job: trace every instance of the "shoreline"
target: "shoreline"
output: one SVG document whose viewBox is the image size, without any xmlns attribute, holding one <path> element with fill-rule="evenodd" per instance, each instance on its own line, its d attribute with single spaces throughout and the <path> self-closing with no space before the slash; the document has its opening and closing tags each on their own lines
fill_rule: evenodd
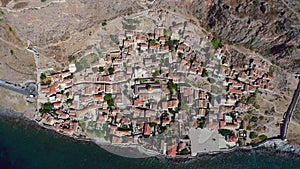
<svg viewBox="0 0 300 169">
<path fill-rule="evenodd" d="M 107 143 L 97 141 L 96 139 L 88 138 L 79 138 L 62 134 L 55 131 L 46 127 L 39 125 L 36 121 L 31 119 L 27 117 L 22 113 L 17 112 L 11 109 L 3 108 L 5 107 L 0 106 L 0 117 L 4 119 L 13 123 L 21 123 L 24 125 L 28 125 L 38 130 L 46 130 L 54 134 L 63 139 L 82 144 L 94 144 L 108 152 L 122 157 L 131 158 L 154 158 L 158 160 L 165 160 L 176 163 L 186 163 L 202 158 L 213 158 L 213 157 L 229 153 L 238 152 L 251 152 L 254 150 L 258 152 L 265 152 L 274 154 L 278 156 L 295 158 L 296 159 L 300 159 L 300 146 L 295 146 L 291 145 L 287 142 L 279 139 L 272 139 L 264 141 L 260 143 L 255 147 L 249 146 L 238 147 L 230 149 L 222 150 L 215 152 L 210 152 L 200 153 L 194 157 L 189 155 L 185 156 L 173 157 L 169 157 L 151 150 L 148 150 L 139 145 L 115 145 Z"/>
</svg>

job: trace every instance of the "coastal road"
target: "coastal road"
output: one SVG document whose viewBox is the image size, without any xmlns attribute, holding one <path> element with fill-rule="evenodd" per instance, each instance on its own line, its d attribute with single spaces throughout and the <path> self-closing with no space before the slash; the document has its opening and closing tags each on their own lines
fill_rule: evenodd
<svg viewBox="0 0 300 169">
<path fill-rule="evenodd" d="M 13 91 L 26 96 L 32 95 L 36 96 L 38 94 L 37 92 L 37 88 L 35 84 L 33 83 L 26 83 L 25 86 L 22 87 L 6 81 L 2 80 L 0 80 L 0 87 Z"/>
<path fill-rule="evenodd" d="M 281 124 L 280 129 L 280 136 L 282 140 L 285 140 L 287 136 L 288 125 L 290 121 L 290 119 L 292 116 L 293 110 L 294 110 L 298 100 L 300 92 L 300 80 L 299 80 L 297 88 L 294 93 L 292 100 L 288 108 L 283 117 L 283 124 Z"/>
</svg>

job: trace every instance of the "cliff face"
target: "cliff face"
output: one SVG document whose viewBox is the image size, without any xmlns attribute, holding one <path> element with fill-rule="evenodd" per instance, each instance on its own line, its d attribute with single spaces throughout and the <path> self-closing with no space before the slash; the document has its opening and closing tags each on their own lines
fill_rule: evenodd
<svg viewBox="0 0 300 169">
<path fill-rule="evenodd" d="M 299 62 L 300 56 L 299 52 L 300 48 L 300 1 L 274 0 L 267 1 L 253 0 L 217 0 L 213 1 L 208 1 L 194 2 L 189 13 L 195 16 L 200 20 L 201 25 L 216 36 L 229 43 L 238 44 L 255 51 L 269 58 L 273 62 L 284 68 L 291 70 L 298 71 L 300 70 L 300 64 Z"/>
</svg>

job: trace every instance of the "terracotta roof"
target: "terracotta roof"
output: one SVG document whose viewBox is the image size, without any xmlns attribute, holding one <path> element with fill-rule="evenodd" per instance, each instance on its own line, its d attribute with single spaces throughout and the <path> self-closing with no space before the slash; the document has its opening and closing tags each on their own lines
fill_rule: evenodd
<svg viewBox="0 0 300 169">
<path fill-rule="evenodd" d="M 151 133 L 151 128 L 149 123 L 146 123 L 144 127 L 144 133 L 143 134 L 147 136 L 149 136 Z"/>
<path fill-rule="evenodd" d="M 56 102 L 54 103 L 53 104 L 54 108 L 58 108 L 62 106 L 62 103 L 60 102 Z"/>
<path fill-rule="evenodd" d="M 229 90 L 230 93 L 242 94 L 243 92 L 240 90 L 235 89 L 232 88 L 230 89 Z"/>
<path fill-rule="evenodd" d="M 55 89 L 55 85 L 54 84 L 50 86 L 49 89 L 48 95 L 51 95 L 56 93 Z"/>
<path fill-rule="evenodd" d="M 228 142 L 238 142 L 238 137 L 235 135 L 227 135 L 226 140 Z"/>
<path fill-rule="evenodd" d="M 168 156 L 173 157 L 177 156 L 176 155 L 177 145 L 171 145 L 173 146 L 168 146 Z"/>
</svg>

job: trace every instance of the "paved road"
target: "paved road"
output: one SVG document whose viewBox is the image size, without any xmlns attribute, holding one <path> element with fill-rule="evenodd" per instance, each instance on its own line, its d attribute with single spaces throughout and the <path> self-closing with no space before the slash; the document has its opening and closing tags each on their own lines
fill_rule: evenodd
<svg viewBox="0 0 300 169">
<path fill-rule="evenodd" d="M 35 95 L 39 94 L 37 92 L 37 88 L 35 84 L 33 83 L 26 83 L 25 86 L 21 87 L 22 86 L 16 86 L 15 84 L 1 80 L 0 81 L 0 87 L 16 92 L 20 94 L 28 96 L 29 95 Z"/>
<path fill-rule="evenodd" d="M 283 119 L 283 123 L 280 127 L 280 135 L 282 140 L 285 140 L 287 136 L 288 125 L 290 121 L 291 116 L 292 118 L 292 113 L 295 108 L 296 105 L 299 97 L 300 91 L 300 80 L 299 80 L 297 88 L 294 93 L 292 100 L 292 101 L 289 106 L 287 111 L 284 115 Z"/>
</svg>

